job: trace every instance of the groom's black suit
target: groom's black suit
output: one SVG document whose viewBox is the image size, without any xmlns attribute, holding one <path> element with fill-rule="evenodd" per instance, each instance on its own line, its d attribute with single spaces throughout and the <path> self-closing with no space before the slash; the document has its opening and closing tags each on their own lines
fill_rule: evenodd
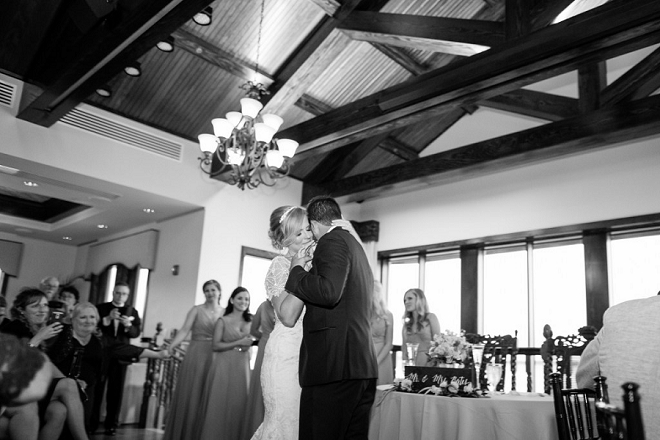
<svg viewBox="0 0 660 440">
<path fill-rule="evenodd" d="M 315 250 L 311 270 L 307 273 L 300 265 L 292 268 L 285 289 L 305 302 L 306 308 L 303 324 L 303 336 L 300 358 L 300 381 L 302 388 L 301 401 L 300 440 L 315 439 L 366 438 L 370 408 L 374 398 L 378 368 L 370 328 L 370 313 L 373 285 L 373 275 L 363 248 L 349 232 L 340 228 L 334 228 L 321 237 Z"/>
</svg>

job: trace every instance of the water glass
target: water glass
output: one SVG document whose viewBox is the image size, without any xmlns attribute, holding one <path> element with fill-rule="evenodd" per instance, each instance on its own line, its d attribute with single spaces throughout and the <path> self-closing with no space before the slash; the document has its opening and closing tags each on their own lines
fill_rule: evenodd
<svg viewBox="0 0 660 440">
<path fill-rule="evenodd" d="M 406 343 L 406 352 L 408 360 L 407 361 L 407 366 L 415 366 L 415 362 L 417 355 L 419 343 Z"/>
<path fill-rule="evenodd" d="M 491 393 L 495 393 L 497 385 L 501 379 L 502 369 L 502 364 L 495 364 L 491 363 L 486 365 L 486 373 L 488 380 L 488 388 Z"/>
</svg>

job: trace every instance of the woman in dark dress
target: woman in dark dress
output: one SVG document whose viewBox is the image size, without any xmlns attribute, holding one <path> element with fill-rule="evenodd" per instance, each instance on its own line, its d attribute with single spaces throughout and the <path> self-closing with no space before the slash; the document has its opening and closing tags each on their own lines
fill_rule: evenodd
<svg viewBox="0 0 660 440">
<path fill-rule="evenodd" d="M 142 358 L 165 358 L 169 356 L 167 350 L 159 352 L 128 344 L 119 344 L 112 346 L 110 350 L 104 350 L 103 342 L 98 331 L 99 313 L 95 306 L 87 301 L 76 305 L 73 309 L 71 316 L 71 325 L 64 325 L 63 329 L 54 342 L 48 348 L 47 353 L 55 366 L 67 377 L 76 380 L 84 406 L 85 424 L 89 429 L 91 412 L 93 406 L 95 385 L 103 372 L 103 367 L 107 361 L 106 354 L 121 361 L 135 362 Z"/>
</svg>

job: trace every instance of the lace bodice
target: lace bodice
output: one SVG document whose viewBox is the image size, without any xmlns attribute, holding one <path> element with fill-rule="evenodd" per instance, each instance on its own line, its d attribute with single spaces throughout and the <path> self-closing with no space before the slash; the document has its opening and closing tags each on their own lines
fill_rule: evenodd
<svg viewBox="0 0 660 440">
<path fill-rule="evenodd" d="M 268 299 L 272 301 L 272 297 L 278 297 L 285 291 L 284 287 L 289 276 L 291 260 L 284 256 L 278 256 L 273 259 L 265 280 L 265 286 Z M 304 309 L 297 321 L 296 326 L 301 324 L 305 311 Z M 275 312 L 276 322 L 281 324 L 279 317 Z"/>
</svg>

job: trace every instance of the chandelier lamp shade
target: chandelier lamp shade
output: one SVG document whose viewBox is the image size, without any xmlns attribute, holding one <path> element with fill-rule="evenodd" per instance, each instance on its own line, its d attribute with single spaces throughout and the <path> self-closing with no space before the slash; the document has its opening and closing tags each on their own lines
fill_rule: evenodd
<svg viewBox="0 0 660 440">
<path fill-rule="evenodd" d="M 276 139 L 275 135 L 283 122 L 282 118 L 274 114 L 259 114 L 263 106 L 259 99 L 260 95 L 266 93 L 262 85 L 249 82 L 247 86 L 247 97 L 241 99 L 241 112 L 234 111 L 227 113 L 225 118 L 216 118 L 211 121 L 214 134 L 200 134 L 198 138 L 203 157 L 199 157 L 201 170 L 213 177 L 226 172 L 229 176 L 227 182 L 242 189 L 254 189 L 260 185 L 273 186 L 278 179 L 289 174 L 292 159 L 298 146 L 296 141 L 289 139 Z M 212 169 L 214 155 L 222 166 L 217 171 Z"/>
</svg>

